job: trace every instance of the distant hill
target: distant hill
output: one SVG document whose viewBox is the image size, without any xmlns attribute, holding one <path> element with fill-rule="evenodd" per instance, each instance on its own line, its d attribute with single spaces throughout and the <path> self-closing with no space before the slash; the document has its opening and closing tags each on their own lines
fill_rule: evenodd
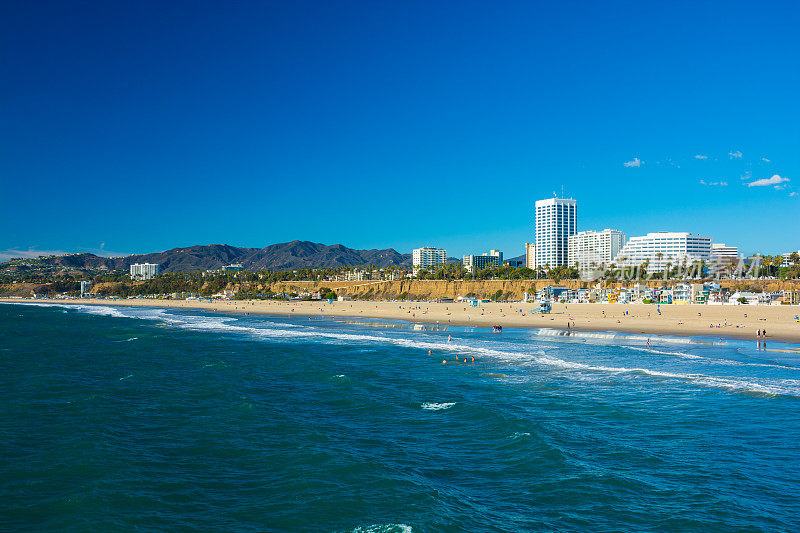
<svg viewBox="0 0 800 533">
<path fill-rule="evenodd" d="M 246 270 L 287 270 L 305 267 L 312 268 L 334 268 L 346 266 L 373 265 L 377 267 L 386 267 L 394 265 L 411 266 L 411 254 L 402 254 L 393 249 L 375 250 L 355 250 L 339 244 L 331 245 L 296 240 L 291 242 L 275 244 L 260 249 L 228 246 L 224 244 L 198 245 L 155 253 L 134 255 L 117 258 L 106 258 L 87 253 L 48 257 L 36 260 L 42 266 L 77 270 L 88 269 L 127 270 L 133 263 L 159 263 L 163 272 L 180 272 L 216 269 L 229 264 L 241 263 Z M 3 270 L 19 270 L 23 264 L 30 264 L 31 260 L 13 260 L 0 264 Z"/>
</svg>

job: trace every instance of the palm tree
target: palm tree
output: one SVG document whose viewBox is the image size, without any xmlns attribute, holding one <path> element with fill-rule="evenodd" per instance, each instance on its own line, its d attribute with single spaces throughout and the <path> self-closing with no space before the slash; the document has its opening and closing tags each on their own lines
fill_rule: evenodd
<svg viewBox="0 0 800 533">
<path fill-rule="evenodd" d="M 771 274 L 771 265 L 773 257 L 769 255 L 762 257 L 762 263 L 766 269 L 766 276 L 770 276 Z"/>
<path fill-rule="evenodd" d="M 779 254 L 774 257 L 772 263 L 773 261 L 773 264 L 776 268 L 777 272 L 779 273 L 784 261 L 784 257 L 783 256 Z"/>
</svg>

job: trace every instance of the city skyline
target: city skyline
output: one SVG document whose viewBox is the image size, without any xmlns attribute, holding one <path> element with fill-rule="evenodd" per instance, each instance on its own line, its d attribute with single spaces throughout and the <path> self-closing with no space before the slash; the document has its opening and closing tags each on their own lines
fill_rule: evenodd
<svg viewBox="0 0 800 533">
<path fill-rule="evenodd" d="M 18 4 L 8 8 L 0 23 L 9 42 L 1 61 L 10 82 L 4 94 L 0 224 L 14 230 L 0 233 L 0 259 L 18 252 L 79 252 L 118 255 L 213 243 L 255 247 L 298 239 L 363 249 L 392 247 L 405 253 L 425 242 L 445 247 L 456 257 L 498 247 L 509 257 L 521 255 L 532 238 L 533 201 L 560 191 L 582 202 L 579 230 L 616 228 L 630 235 L 683 230 L 737 246 L 744 253 L 773 253 L 800 248 L 798 232 L 788 223 L 800 209 L 796 87 L 800 81 L 792 35 L 800 14 L 798 5 L 752 7 L 746 3 L 643 5 L 622 14 L 591 3 L 576 11 L 566 6 L 512 4 L 496 7 L 444 3 L 415 11 L 399 5 L 300 6 L 255 4 L 236 6 L 170 4 L 159 8 L 147 3 L 113 6 L 90 2 L 79 6 Z M 143 231 L 141 220 L 159 221 L 159 231 Z M 360 23 L 363 12 L 371 13 L 369 25 Z M 412 193 L 424 195 L 424 202 L 410 201 Z M 450 216 L 432 216 L 431 205 Z M 482 216 L 461 216 L 469 208 Z"/>
</svg>

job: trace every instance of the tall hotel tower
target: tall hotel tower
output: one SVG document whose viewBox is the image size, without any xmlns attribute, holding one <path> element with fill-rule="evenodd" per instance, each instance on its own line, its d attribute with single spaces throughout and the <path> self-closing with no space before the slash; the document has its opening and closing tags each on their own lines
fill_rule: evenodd
<svg viewBox="0 0 800 533">
<path fill-rule="evenodd" d="M 556 197 L 535 202 L 536 220 L 536 266 L 548 265 L 552 267 L 568 265 L 568 238 L 576 233 L 577 221 L 577 202 L 573 199 L 560 199 Z"/>
</svg>

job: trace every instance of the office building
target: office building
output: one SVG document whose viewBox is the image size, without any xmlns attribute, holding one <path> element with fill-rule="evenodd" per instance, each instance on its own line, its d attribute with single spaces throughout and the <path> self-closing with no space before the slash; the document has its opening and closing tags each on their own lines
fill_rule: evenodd
<svg viewBox="0 0 800 533">
<path fill-rule="evenodd" d="M 446 262 L 447 257 L 445 249 L 439 249 L 432 247 L 421 247 L 423 248 L 414 249 L 412 255 L 413 272 L 416 273 L 421 269 L 429 268 Z"/>
<path fill-rule="evenodd" d="M 601 231 L 582 231 L 568 237 L 568 265 L 572 267 L 576 265 L 580 268 L 587 269 L 611 264 L 624 245 L 626 240 L 625 234 L 619 231 L 611 229 L 605 229 Z"/>
<path fill-rule="evenodd" d="M 665 270 L 668 264 L 672 268 L 683 265 L 684 260 L 688 266 L 695 262 L 704 261 L 708 263 L 711 259 L 711 237 L 694 235 L 684 232 L 659 232 L 630 238 L 614 259 L 616 267 L 635 267 L 647 263 L 647 274 Z"/>
<path fill-rule="evenodd" d="M 130 265 L 130 275 L 133 280 L 144 280 L 151 279 L 160 273 L 160 265 L 148 263 L 138 264 L 139 263 Z"/>
<path fill-rule="evenodd" d="M 563 266 L 568 264 L 568 236 L 576 234 L 577 220 L 577 201 L 572 199 L 551 198 L 535 202 L 536 252 L 536 266 L 542 266 L 547 265 L 551 267 Z"/>
<path fill-rule="evenodd" d="M 738 247 L 732 246 L 727 246 L 723 243 L 712 243 L 711 248 L 711 261 L 715 263 L 722 263 L 724 262 L 737 263 L 739 259 Z"/>
<path fill-rule="evenodd" d="M 491 250 L 487 253 L 484 253 L 480 255 L 467 255 L 463 256 L 462 263 L 465 269 L 470 273 L 474 273 L 478 270 L 489 267 L 497 267 L 503 265 L 503 253 L 497 250 Z"/>
</svg>

